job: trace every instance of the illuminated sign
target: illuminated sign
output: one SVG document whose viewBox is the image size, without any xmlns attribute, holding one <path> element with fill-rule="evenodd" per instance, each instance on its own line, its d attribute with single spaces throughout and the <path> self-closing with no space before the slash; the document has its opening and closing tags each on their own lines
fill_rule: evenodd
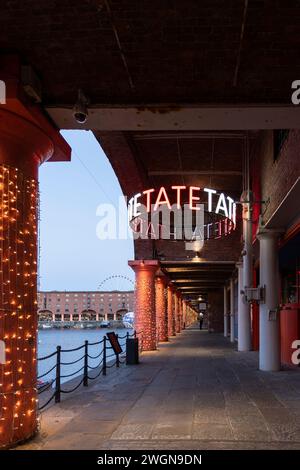
<svg viewBox="0 0 300 470">
<path fill-rule="evenodd" d="M 134 195 L 128 202 L 128 215 L 129 223 L 135 235 L 142 238 L 169 239 L 191 241 L 219 238 L 232 232 L 236 227 L 236 204 L 233 198 L 214 189 L 195 186 L 174 185 L 169 188 L 165 187 L 147 189 Z"/>
</svg>

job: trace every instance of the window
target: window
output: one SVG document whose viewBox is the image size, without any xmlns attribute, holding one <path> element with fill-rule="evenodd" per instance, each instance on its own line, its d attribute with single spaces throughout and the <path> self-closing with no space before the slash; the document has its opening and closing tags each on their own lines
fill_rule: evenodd
<svg viewBox="0 0 300 470">
<path fill-rule="evenodd" d="M 282 148 L 289 134 L 289 130 L 287 129 L 279 129 L 273 131 L 273 158 L 275 162 L 278 158 L 280 154 Z"/>
</svg>

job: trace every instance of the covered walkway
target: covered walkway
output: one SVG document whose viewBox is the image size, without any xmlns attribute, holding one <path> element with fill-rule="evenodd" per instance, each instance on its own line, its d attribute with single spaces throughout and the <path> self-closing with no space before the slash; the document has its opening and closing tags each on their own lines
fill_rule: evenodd
<svg viewBox="0 0 300 470">
<path fill-rule="evenodd" d="M 108 375 L 92 387 L 84 389 L 59 405 L 54 406 L 42 414 L 40 436 L 17 449 L 219 449 L 298 449 L 300 444 L 300 369 L 295 368 L 275 373 L 258 371 L 258 354 L 254 352 L 239 353 L 222 336 L 191 328 L 182 332 L 168 343 L 160 344 L 159 351 L 142 353 L 140 366 L 124 366 Z"/>
</svg>

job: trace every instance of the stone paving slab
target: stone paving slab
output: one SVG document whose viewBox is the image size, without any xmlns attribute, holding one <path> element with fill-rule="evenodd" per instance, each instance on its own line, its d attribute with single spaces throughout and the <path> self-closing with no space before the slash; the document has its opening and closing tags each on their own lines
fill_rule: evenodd
<svg viewBox="0 0 300 470">
<path fill-rule="evenodd" d="M 289 369 L 276 373 L 258 371 L 258 354 L 254 352 L 240 353 L 222 336 L 197 329 L 188 329 L 160 346 L 159 351 L 143 353 L 141 357 L 141 364 L 136 366 L 122 366 L 117 370 L 111 369 L 106 377 L 102 377 L 89 387 L 80 389 L 61 403 L 46 410 L 41 416 L 41 432 L 36 438 L 17 449 L 183 449 L 300 449 L 300 368 Z"/>
</svg>

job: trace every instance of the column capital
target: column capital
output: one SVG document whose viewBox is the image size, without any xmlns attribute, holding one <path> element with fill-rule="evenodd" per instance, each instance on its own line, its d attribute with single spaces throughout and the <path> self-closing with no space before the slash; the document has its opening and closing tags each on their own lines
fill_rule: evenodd
<svg viewBox="0 0 300 470">
<path fill-rule="evenodd" d="M 283 234 L 286 231 L 282 228 L 274 229 L 268 229 L 264 227 L 259 227 L 256 236 L 258 240 L 270 238 L 279 238 L 279 236 Z"/>
<path fill-rule="evenodd" d="M 136 272 L 142 271 L 153 272 L 153 276 L 155 274 L 159 267 L 159 262 L 156 260 L 128 260 L 128 265 Z"/>
<path fill-rule="evenodd" d="M 167 287 L 169 282 L 168 278 L 162 273 L 156 273 L 156 275 L 155 279 L 157 283 L 162 283 L 164 287 Z"/>
<path fill-rule="evenodd" d="M 242 269 L 243 267 L 243 261 L 237 261 L 235 265 L 237 269 Z"/>
<path fill-rule="evenodd" d="M 14 146 L 9 148 L 10 158 L 19 158 L 19 164 L 12 163 L 12 166 L 22 169 L 19 165 L 23 165 L 26 170 L 26 162 L 23 161 L 26 156 L 22 148 L 24 143 L 29 148 L 34 147 L 36 157 L 40 160 L 39 163 L 49 160 L 54 161 L 67 161 L 71 160 L 71 148 L 62 136 L 57 128 L 45 114 L 40 104 L 32 102 L 24 90 L 21 81 L 21 63 L 20 59 L 17 55 L 9 54 L 5 54 L 1 56 L 2 66 L 2 77 L 6 86 L 6 103 L 1 105 L 0 114 L 0 128 L 4 133 L 5 139 L 0 138 L 2 146 L 6 144 L 8 139 L 14 138 Z M 21 151 L 23 158 L 18 157 Z"/>
<path fill-rule="evenodd" d="M 172 291 L 172 293 L 175 293 L 176 292 L 176 288 L 172 281 L 169 281 L 168 286 L 167 286 L 170 291 Z"/>
</svg>

